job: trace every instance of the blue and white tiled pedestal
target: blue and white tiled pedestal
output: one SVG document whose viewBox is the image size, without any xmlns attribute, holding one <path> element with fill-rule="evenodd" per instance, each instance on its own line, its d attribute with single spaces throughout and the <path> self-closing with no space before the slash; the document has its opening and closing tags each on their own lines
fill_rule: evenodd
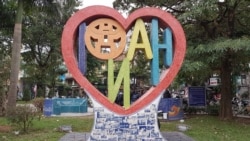
<svg viewBox="0 0 250 141">
<path fill-rule="evenodd" d="M 160 97 L 160 96 L 157 98 L 151 103 L 143 109 L 131 115 L 125 115 L 127 116 L 117 114 L 112 112 L 93 100 L 94 108 L 94 112 L 95 116 L 93 128 L 91 132 L 90 138 L 87 140 L 92 141 L 163 141 L 165 140 L 162 136 L 159 129 L 157 114 L 158 112 L 158 105 Z"/>
</svg>

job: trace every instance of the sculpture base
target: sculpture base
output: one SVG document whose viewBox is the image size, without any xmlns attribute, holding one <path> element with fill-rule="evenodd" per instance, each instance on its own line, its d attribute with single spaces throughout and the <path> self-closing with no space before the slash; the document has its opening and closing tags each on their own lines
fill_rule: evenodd
<svg viewBox="0 0 250 141">
<path fill-rule="evenodd" d="M 123 115 L 119 115 L 110 111 L 103 106 L 98 103 L 94 101 L 93 100 L 94 106 L 94 112 L 95 116 L 93 128 L 89 138 L 88 141 L 143 141 L 164 141 L 164 139 L 161 134 L 159 128 L 159 124 L 157 115 L 158 113 L 158 108 L 159 98 L 156 98 L 154 101 L 143 109 L 131 115 L 125 116 Z"/>
<path fill-rule="evenodd" d="M 164 138 L 165 140 L 170 141 L 194 141 L 193 139 L 181 132 L 161 132 L 161 134 Z M 68 141 L 72 140 L 77 141 L 87 141 L 89 139 L 90 135 L 90 133 L 88 132 L 82 133 L 74 132 L 70 132 L 72 133 L 68 133 L 62 137 L 59 141 Z"/>
</svg>

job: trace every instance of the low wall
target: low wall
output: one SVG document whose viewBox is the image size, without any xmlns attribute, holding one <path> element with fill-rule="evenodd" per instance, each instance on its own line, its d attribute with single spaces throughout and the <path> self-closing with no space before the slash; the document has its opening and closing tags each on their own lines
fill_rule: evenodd
<svg viewBox="0 0 250 141">
<path fill-rule="evenodd" d="M 44 115 L 47 116 L 56 115 L 60 115 L 62 113 L 87 113 L 88 103 L 86 98 L 55 98 L 53 99 L 46 99 L 44 102 L 44 109 L 43 107 Z"/>
</svg>

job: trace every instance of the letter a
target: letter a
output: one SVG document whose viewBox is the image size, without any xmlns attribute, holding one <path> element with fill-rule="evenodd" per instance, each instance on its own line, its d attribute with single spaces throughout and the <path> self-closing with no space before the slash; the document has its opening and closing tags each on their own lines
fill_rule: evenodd
<svg viewBox="0 0 250 141">
<path fill-rule="evenodd" d="M 137 19 L 135 24 L 131 39 L 127 55 L 127 58 L 130 60 L 132 60 L 134 56 L 135 49 L 143 49 L 145 50 L 145 54 L 147 59 L 152 59 L 153 57 L 151 48 L 147 34 L 147 32 L 144 23 L 142 19 Z"/>
</svg>

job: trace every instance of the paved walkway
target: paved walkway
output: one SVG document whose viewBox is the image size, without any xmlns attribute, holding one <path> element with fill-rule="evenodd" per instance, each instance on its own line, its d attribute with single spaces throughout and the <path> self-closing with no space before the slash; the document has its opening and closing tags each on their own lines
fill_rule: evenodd
<svg viewBox="0 0 250 141">
<path fill-rule="evenodd" d="M 181 132 L 161 132 L 162 135 L 166 141 L 194 141 L 193 139 Z M 61 137 L 59 141 L 87 141 L 88 137 L 89 139 L 90 133 L 88 132 L 81 133 L 77 132 L 71 132 L 66 134 L 62 137 Z M 71 113 L 64 113 L 59 116 L 82 116 L 93 115 L 93 110 L 92 108 L 88 108 L 88 112 L 86 113 L 77 114 Z"/>
<path fill-rule="evenodd" d="M 180 132 L 161 132 L 162 136 L 167 140 L 165 141 L 194 141 L 193 139 L 185 135 L 184 133 Z M 86 132 L 84 133 L 74 132 L 70 132 L 72 133 L 68 133 L 59 140 L 60 141 L 87 141 L 88 137 L 89 139 L 90 133 Z"/>
</svg>

